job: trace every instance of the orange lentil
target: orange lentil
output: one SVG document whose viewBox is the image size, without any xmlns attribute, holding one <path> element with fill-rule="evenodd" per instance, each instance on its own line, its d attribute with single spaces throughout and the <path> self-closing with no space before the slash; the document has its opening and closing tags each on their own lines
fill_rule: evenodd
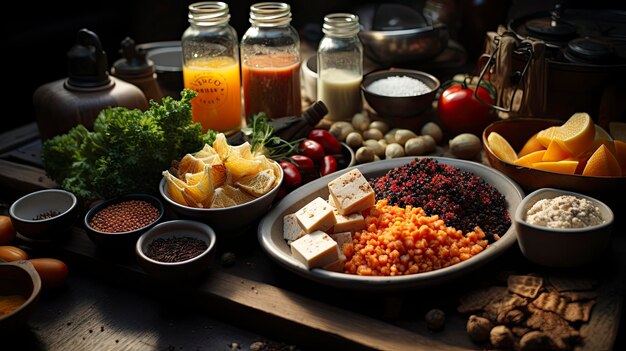
<svg viewBox="0 0 626 351">
<path fill-rule="evenodd" d="M 404 208 L 387 205 L 387 200 L 379 200 L 375 206 L 364 212 L 367 229 L 354 233 L 352 244 L 344 244 L 341 249 L 346 257 L 345 272 L 350 274 L 367 275 L 396 275 L 413 274 L 443 268 L 464 261 L 481 252 L 489 245 L 485 234 L 480 227 L 475 227 L 473 231 L 464 234 L 461 230 L 446 226 L 445 222 L 436 215 L 427 216 L 422 208 L 408 206 Z"/>
</svg>

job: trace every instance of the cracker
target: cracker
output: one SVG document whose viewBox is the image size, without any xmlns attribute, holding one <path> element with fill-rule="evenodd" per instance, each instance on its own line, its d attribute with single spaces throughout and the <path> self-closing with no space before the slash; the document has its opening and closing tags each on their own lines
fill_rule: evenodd
<svg viewBox="0 0 626 351">
<path fill-rule="evenodd" d="M 556 290 L 560 292 L 569 291 L 585 291 L 592 290 L 597 281 L 587 278 L 558 277 L 552 276 L 548 278 L 550 283 Z"/>
<path fill-rule="evenodd" d="M 501 297 L 507 294 L 507 288 L 498 286 L 493 286 L 486 289 L 478 289 L 471 291 L 466 295 L 460 298 L 460 304 L 456 310 L 461 313 L 466 313 L 481 310 L 494 299 L 501 299 Z"/>
<path fill-rule="evenodd" d="M 531 298 L 535 298 L 543 285 L 543 278 L 534 276 L 526 275 L 510 275 L 508 278 L 508 290 L 513 293 L 526 297 Z"/>
<path fill-rule="evenodd" d="M 545 292 L 540 294 L 540 296 L 532 302 L 533 305 L 545 311 L 553 312 L 558 314 L 563 317 L 568 304 L 566 299 L 562 297 L 557 293 L 551 292 L 547 293 Z"/>
<path fill-rule="evenodd" d="M 527 305 L 527 301 L 523 298 L 522 298 L 517 295 L 507 293 L 499 298 L 494 299 L 490 302 L 484 307 L 484 311 L 485 317 L 495 323 L 493 324 L 498 324 L 498 315 L 505 315 L 511 311 L 519 307 L 523 307 Z"/>
<path fill-rule="evenodd" d="M 589 291 L 574 291 L 562 292 L 561 295 L 569 301 L 572 302 L 591 300 L 592 300 L 596 299 L 599 295 L 597 291 L 596 290 L 593 290 Z"/>
<path fill-rule="evenodd" d="M 517 325 L 524 321 L 525 317 L 524 313 L 519 309 L 515 308 L 507 311 L 502 311 L 497 315 L 496 320 L 498 324 L 502 324 L 510 326 Z"/>
<path fill-rule="evenodd" d="M 580 339 L 580 334 L 577 330 L 570 326 L 568 322 L 557 314 L 539 309 L 532 304 L 528 304 L 528 308 L 530 315 L 526 321 L 526 325 L 531 328 L 541 330 L 553 340 L 557 349 L 562 350 L 569 349 L 572 344 Z"/>
<path fill-rule="evenodd" d="M 567 320 L 571 322 L 577 322 L 579 321 L 586 322 L 590 321 L 591 311 L 596 301 L 588 301 L 586 302 L 573 302 L 568 304 L 565 310 L 563 317 Z"/>
</svg>

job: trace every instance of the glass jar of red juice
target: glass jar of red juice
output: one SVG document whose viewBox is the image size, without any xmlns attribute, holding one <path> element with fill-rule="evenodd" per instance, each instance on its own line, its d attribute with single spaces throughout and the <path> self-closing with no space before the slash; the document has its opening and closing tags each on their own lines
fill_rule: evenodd
<svg viewBox="0 0 626 351">
<path fill-rule="evenodd" d="M 300 77 L 299 70 L 301 61 L 299 36 L 295 29 L 290 25 L 291 17 L 290 7 L 287 3 L 269 2 L 253 4 L 250 8 L 250 20 L 251 26 L 243 36 L 240 47 L 245 116 L 248 121 L 253 114 L 265 112 L 268 117 L 275 118 L 300 115 L 302 111 Z"/>
</svg>

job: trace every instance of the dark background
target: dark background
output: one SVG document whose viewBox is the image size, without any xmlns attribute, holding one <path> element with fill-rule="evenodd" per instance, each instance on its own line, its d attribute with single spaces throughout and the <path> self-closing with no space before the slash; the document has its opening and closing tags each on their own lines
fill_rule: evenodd
<svg viewBox="0 0 626 351">
<path fill-rule="evenodd" d="M 165 0 L 112 1 L 94 0 L 64 0 L 60 1 L 31 2 L 18 13 L 4 13 L 2 36 L 5 56 L 4 78 L 7 103 L 15 113 L 4 112 L 0 133 L 35 120 L 32 102 L 33 91 L 41 85 L 67 76 L 66 53 L 74 45 L 77 31 L 82 28 L 92 30 L 98 35 L 107 54 L 109 68 L 120 56 L 118 51 L 121 40 L 130 35 L 137 43 L 178 40 L 187 27 L 187 5 L 195 1 Z M 455 39 L 468 51 L 468 62 L 472 62 L 481 53 L 485 32 L 496 29 L 498 24 L 505 24 L 508 17 L 548 9 L 557 1 L 525 0 L 504 1 L 494 0 L 434 0 L 453 9 L 456 14 L 459 28 Z M 331 0 L 291 1 L 293 18 L 292 25 L 303 34 L 304 39 L 316 40 L 315 29 L 320 29 L 324 14 L 335 12 L 351 12 L 358 6 L 375 2 L 364 0 L 341 1 Z M 259 1 L 230 1 L 231 24 L 237 31 L 240 38 L 249 26 L 248 18 L 250 5 Z M 406 0 L 397 2 L 422 10 L 425 0 Z M 597 1 L 591 6 L 584 1 L 567 3 L 578 7 L 599 6 Z M 305 35 L 304 28 L 313 28 L 313 36 L 308 29 Z"/>
</svg>

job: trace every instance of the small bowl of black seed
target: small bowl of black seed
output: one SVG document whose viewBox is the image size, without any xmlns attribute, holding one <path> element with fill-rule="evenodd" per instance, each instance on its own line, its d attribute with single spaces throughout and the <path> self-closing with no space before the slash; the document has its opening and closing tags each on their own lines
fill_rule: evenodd
<svg viewBox="0 0 626 351">
<path fill-rule="evenodd" d="M 78 201 L 74 194 L 65 190 L 57 189 L 46 189 L 27 194 L 14 202 L 9 209 L 9 213 L 12 223 L 18 234 L 21 238 L 31 241 L 49 241 L 64 238 L 70 231 L 78 215 Z"/>
<path fill-rule="evenodd" d="M 98 247 L 108 250 L 132 252 L 134 246 L 138 238 L 144 233 L 162 221 L 165 212 L 163 203 L 157 197 L 147 194 L 129 194 L 104 201 L 90 209 L 84 217 L 84 225 L 87 235 Z"/>
<path fill-rule="evenodd" d="M 174 220 L 159 224 L 143 234 L 136 243 L 135 250 L 138 263 L 148 274 L 161 279 L 182 279 L 196 276 L 206 270 L 214 260 L 216 237 L 214 230 L 206 224 L 190 220 Z"/>
</svg>

